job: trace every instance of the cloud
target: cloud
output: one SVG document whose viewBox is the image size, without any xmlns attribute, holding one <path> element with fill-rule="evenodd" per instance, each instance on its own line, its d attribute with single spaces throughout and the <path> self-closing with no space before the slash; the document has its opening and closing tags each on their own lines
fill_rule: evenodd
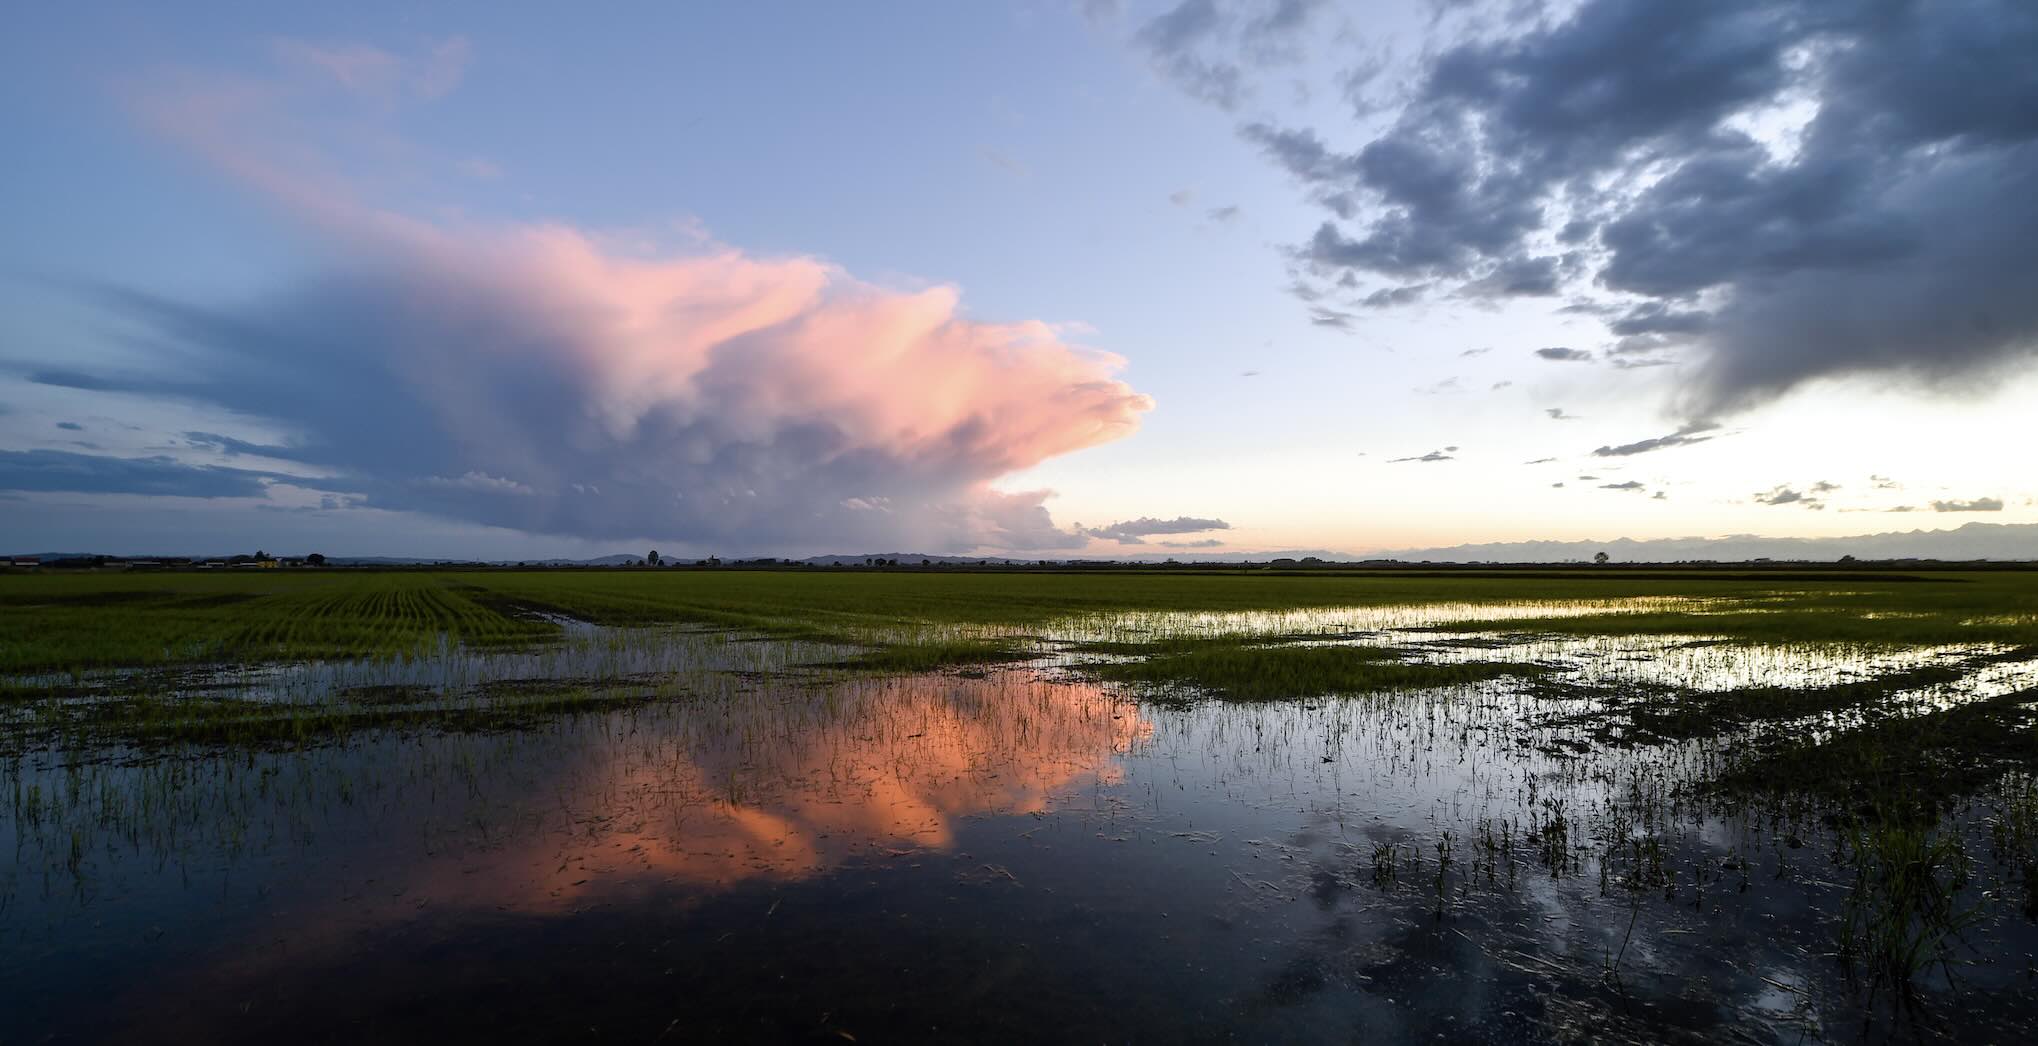
<svg viewBox="0 0 2038 1046">
<path fill-rule="evenodd" d="M 1122 0 L 1080 0 L 1079 8 L 1085 19 L 1094 25 L 1105 24 L 1116 20 L 1122 13 Z"/>
<path fill-rule="evenodd" d="M 1937 500 L 1930 503 L 1934 512 L 1995 512 L 2003 510 L 2004 502 L 1997 498 L 1984 497 L 1966 501 L 1954 500 Z"/>
<path fill-rule="evenodd" d="M 1711 418 L 1748 408 L 1817 378 L 1858 373 L 1931 386 L 1968 382 L 2038 358 L 2038 236 L 2038 79 L 2028 74 L 2038 46 L 2038 9 L 2025 0 L 1894 3 L 1758 0 L 1681 4 L 1586 0 L 1504 32 L 1439 33 L 1392 81 L 1397 96 L 1368 95 L 1347 147 L 1331 143 L 1339 134 L 1259 118 L 1239 130 L 1326 212 L 1294 249 L 1322 277 L 1437 281 L 1471 294 L 1612 292 L 1621 299 L 1606 321 L 1629 348 L 1687 346 L 1693 368 L 1679 407 L 1686 418 Z M 1371 56 L 1346 70 L 1351 83 L 1372 83 L 1379 68 Z M 1665 364 L 1648 358 L 1620 365 L 1628 369 Z M 1251 87 L 1233 78 L 1233 99 Z"/>
<path fill-rule="evenodd" d="M 1529 465 L 1533 465 L 1556 462 L 1558 459 L 1554 457 L 1544 457 L 1527 461 L 1523 464 Z"/>
<path fill-rule="evenodd" d="M 1778 506 L 1797 504 L 1807 509 L 1820 510 L 1825 509 L 1825 503 L 1821 500 L 1786 486 L 1780 485 L 1770 490 L 1753 495 L 1753 500 L 1759 504 Z"/>
<path fill-rule="evenodd" d="M 1566 413 L 1564 409 L 1560 407 L 1545 408 L 1544 412 L 1546 416 L 1553 420 L 1579 420 L 1579 416 Z"/>
<path fill-rule="evenodd" d="M 1161 546 L 1171 548 L 1194 549 L 1221 547 L 1224 543 L 1221 539 L 1212 538 L 1187 541 L 1161 541 L 1156 543 Z"/>
<path fill-rule="evenodd" d="M 68 431 L 82 431 L 84 427 L 82 424 L 71 421 L 60 421 L 55 424 L 55 428 Z"/>
<path fill-rule="evenodd" d="M 318 43 L 294 39 L 273 40 L 271 50 L 282 63 L 326 77 L 350 93 L 386 100 L 402 94 L 431 100 L 448 94 L 460 84 L 471 58 L 471 47 L 464 37 L 454 36 L 426 47 L 409 56 L 361 43 Z"/>
<path fill-rule="evenodd" d="M 1145 538 L 1160 535 L 1176 535 L 1230 529 L 1231 525 L 1222 519 L 1190 517 L 1167 519 L 1146 517 L 1114 523 L 1105 527 L 1088 529 L 1083 532 L 1094 538 L 1128 544 L 1143 544 Z"/>
<path fill-rule="evenodd" d="M 1178 207 L 1185 207 L 1194 202 L 1196 192 L 1190 187 L 1171 192 L 1168 198 L 1170 203 Z"/>
<path fill-rule="evenodd" d="M 213 433 L 196 431 L 182 433 L 185 445 L 195 448 L 208 450 L 230 457 L 245 455 L 284 459 L 289 459 L 297 452 L 285 446 L 256 443 Z"/>
<path fill-rule="evenodd" d="M 1641 491 L 1645 486 L 1642 482 L 1630 480 L 1616 483 L 1607 483 L 1599 485 L 1601 489 L 1624 491 Z"/>
<path fill-rule="evenodd" d="M 1370 292 L 1359 303 L 1368 308 L 1388 308 L 1409 304 L 1420 300 L 1426 289 L 1426 285 L 1417 284 L 1405 286 L 1381 288 Z"/>
<path fill-rule="evenodd" d="M 107 291 L 102 303 L 199 360 L 178 375 L 189 393 L 236 412 L 272 417 L 303 432 L 296 445 L 260 452 L 360 477 L 371 503 L 533 531 L 591 537 L 651 536 L 795 543 L 868 529 L 835 509 L 845 498 L 882 496 L 913 507 L 892 520 L 931 547 L 1074 540 L 986 487 L 1003 474 L 1129 433 L 1151 402 L 1112 377 L 1116 359 L 1071 347 L 1041 323 L 987 324 L 962 317 L 953 288 L 901 293 L 863 283 L 815 258 L 756 259 L 730 248 L 650 260 L 614 255 L 577 230 L 545 226 L 460 235 L 430 229 L 348 247 L 324 271 L 260 300 L 204 307 L 133 292 Z M 506 480 L 529 491 L 513 500 L 475 476 Z M 603 494 L 580 497 L 569 486 L 593 482 Z"/>
<path fill-rule="evenodd" d="M 1328 0 L 1264 0 L 1250 4 L 1220 4 L 1215 0 L 1184 0 L 1144 23 L 1134 40 L 1167 78 L 1193 97 L 1226 110 L 1235 110 L 1253 94 L 1247 73 L 1253 69 L 1281 69 L 1303 60 L 1302 42 L 1310 37 L 1310 28 Z"/>
<path fill-rule="evenodd" d="M 1236 205 L 1227 205 L 1209 209 L 1205 214 L 1209 219 L 1220 223 L 1229 223 L 1238 218 L 1242 209 Z"/>
<path fill-rule="evenodd" d="M 1710 327 L 1712 319 L 1711 314 L 1698 310 L 1677 309 L 1663 303 L 1651 301 L 1640 304 L 1608 323 L 1608 328 L 1614 334 L 1628 339 L 1651 335 L 1688 335 L 1702 333 Z M 1631 350 L 1643 343 L 1630 343 Z"/>
<path fill-rule="evenodd" d="M 677 248 L 647 248 L 641 235 L 610 237 L 560 224 L 440 224 L 361 204 L 327 176 L 288 169 L 289 139 L 254 132 L 204 103 L 163 93 L 148 99 L 152 125 L 279 205 L 317 250 L 309 264 L 237 299 L 194 301 L 115 285 L 85 289 L 87 302 L 177 367 L 154 376 L 38 371 L 34 381 L 192 400 L 288 434 L 287 446 L 257 447 L 193 433 L 219 451 L 263 454 L 325 477 L 318 489 L 355 495 L 371 506 L 545 534 L 793 548 L 886 541 L 933 549 L 1079 547 L 1084 535 L 1054 525 L 1043 504 L 1050 491 L 998 492 L 994 481 L 1048 459 L 1129 435 L 1152 402 L 1115 377 L 1121 359 L 1064 341 L 1066 328 L 1038 321 L 988 322 L 965 315 L 956 287 L 898 290 L 860 280 L 821 258 L 759 255 L 689 236 Z M 196 490 L 250 492 L 252 480 L 208 471 L 114 464 L 157 492 L 174 493 L 180 476 Z M 892 511 L 874 514 L 842 506 L 884 498 Z"/>
<path fill-rule="evenodd" d="M 1669 434 L 1619 445 L 1603 445 L 1592 452 L 1595 457 L 1622 457 L 1705 442 L 1715 438 L 1712 434 L 1720 427 L 1710 422 L 1695 422 L 1686 425 Z"/>
<path fill-rule="evenodd" d="M 1546 360 L 1560 362 L 1580 362 L 1592 360 L 1593 354 L 1589 351 L 1566 347 L 1546 347 L 1535 350 L 1535 355 Z"/>
<path fill-rule="evenodd" d="M 1356 317 L 1349 313 L 1322 307 L 1311 307 L 1311 323 L 1316 326 L 1342 330 L 1350 330 Z"/>
<path fill-rule="evenodd" d="M 1451 445 L 1440 450 L 1434 450 L 1422 455 L 1388 459 L 1389 463 L 1416 462 L 1434 462 L 1455 460 L 1454 454 L 1459 448 Z"/>
<path fill-rule="evenodd" d="M 442 489 L 501 495 L 532 496 L 537 492 L 523 483 L 471 470 L 458 477 L 429 476 L 416 481 L 422 485 Z M 843 504 L 848 507 L 857 507 L 849 504 L 856 499 L 847 499 Z"/>
<path fill-rule="evenodd" d="M 1186 0 L 1148 22 L 1136 35 L 1136 41 L 1149 53 L 1158 68 L 1191 95 L 1227 110 L 1238 107 L 1244 92 L 1243 72 L 1235 62 L 1206 58 L 1200 53 L 1206 44 L 1219 38 L 1224 30 L 1224 21 L 1214 0 Z"/>
<path fill-rule="evenodd" d="M 167 456 L 131 458 L 48 450 L 13 451 L 0 449 L 0 491 L 151 495 L 210 499 L 264 496 L 269 482 L 284 478 L 271 473 L 184 463 Z"/>
<path fill-rule="evenodd" d="M 987 162 L 1012 175 L 1022 178 L 1030 177 L 1031 172 L 1026 164 L 1014 157 L 1000 150 L 989 148 L 982 148 L 979 153 Z"/>
<path fill-rule="evenodd" d="M 1251 94 L 1247 70 L 1292 65 L 1303 57 L 1302 44 L 1318 11 L 1326 6 L 1326 0 L 1269 0 L 1240 9 L 1212 0 L 1184 0 L 1145 23 L 1135 35 L 1135 43 L 1146 52 L 1156 68 L 1188 94 L 1227 111 L 1239 108 Z"/>
<path fill-rule="evenodd" d="M 1482 276 L 1465 285 L 1465 291 L 1473 296 L 1494 298 L 1554 296 L 1559 292 L 1561 260 L 1554 256 L 1537 257 L 1509 259 L 1494 266 Z"/>
</svg>

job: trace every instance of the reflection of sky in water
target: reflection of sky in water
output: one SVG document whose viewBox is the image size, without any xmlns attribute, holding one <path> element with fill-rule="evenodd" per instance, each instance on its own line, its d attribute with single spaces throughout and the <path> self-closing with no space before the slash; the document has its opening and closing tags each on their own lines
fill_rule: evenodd
<svg viewBox="0 0 2038 1046">
<path fill-rule="evenodd" d="M 868 1038 L 920 1037 L 857 1001 L 896 998 L 997 1038 L 1061 1027 L 1095 1038 L 1190 1037 L 1554 1038 L 1590 1032 L 1659 1039 L 1668 1029 L 1793 1040 L 1806 1026 L 1848 1038 L 1859 1007 L 1828 954 L 1837 888 L 1818 855 L 1731 819 L 1664 815 L 1690 753 L 1566 752 L 1563 728 L 1531 725 L 1544 702 L 1504 685 L 1290 704 L 1145 707 L 1097 686 L 1012 671 L 755 689 L 499 734 L 377 733 L 321 748 L 26 771 L 24 783 L 69 795 L 30 824 L 17 813 L 0 842 L 16 855 L 0 913 L 0 950 L 29 998 L 0 1035 L 52 1026 L 88 997 L 119 1001 L 90 1011 L 108 1038 L 160 1027 L 199 1037 L 283 1031 L 223 1000 L 258 1000 L 275 1013 L 405 1006 L 414 994 L 462 1000 L 481 982 L 544 976 L 549 1008 L 599 1005 L 610 1028 L 653 1037 L 675 1018 L 731 1033 L 747 994 L 785 991 L 785 1012 Z M 1608 838 L 1660 840 L 1678 877 L 1671 895 L 1602 890 L 1595 856 Z M 1981 944 L 2028 948 L 2030 934 L 2015 923 L 1981 931 Z M 1560 876 L 1544 863 L 1542 841 L 1561 821 Z M 1400 872 L 1384 889 L 1377 878 L 1380 847 L 1393 847 Z M 604 978 L 582 986 L 557 969 L 591 963 Z M 2017 971 L 1976 971 L 1985 986 Z M 1620 952 L 1620 990 L 1604 975 Z"/>
<path fill-rule="evenodd" d="M 1502 1039 L 1736 1037 L 1765 1041 L 1862 1036 L 1861 1003 L 1830 956 L 1844 873 L 1828 864 L 1817 825 L 1747 823 L 1690 805 L 1678 788 L 1708 771 L 1706 744 L 1627 749 L 1590 746 L 1575 713 L 1594 701 L 1531 695 L 1514 679 L 1429 691 L 1261 704 L 1147 705 L 1054 668 L 869 680 L 781 673 L 843 651 L 691 631 L 579 629 L 537 650 L 266 668 L 191 686 L 311 701 L 357 686 L 411 686 L 457 694 L 503 680 L 676 681 L 677 700 L 557 719 L 521 732 L 374 731 L 308 750 L 106 754 L 67 765 L 44 752 L 1 763 L 12 805 L 0 808 L 0 965 L 18 971 L 0 1042 L 69 1027 L 87 1037 L 273 1038 L 380 1009 L 407 1013 L 405 1030 L 542 1039 L 583 1028 L 562 1017 L 592 1006 L 621 1037 L 649 1040 L 668 1030 L 741 1037 L 951 1038 L 929 1030 L 969 1028 L 991 1038 Z M 1453 621 L 1664 609 L 1671 601 L 1366 608 L 1267 614 L 1121 615 L 1031 633 L 1055 641 L 1242 633 L 1397 646 L 1423 661 L 1531 660 L 1593 687 L 1821 686 L 1999 652 L 1979 645 L 1900 651 L 1707 643 L 1705 636 L 1563 637 L 1427 632 Z M 2035 1018 L 2015 962 L 1962 971 L 1990 1006 L 1931 1011 L 1967 1039 L 2019 1038 Z M 1897 705 L 1919 711 L 2038 685 L 2038 663 L 1966 663 L 1962 680 L 1901 691 Z M 1969 935 L 1977 956 L 2029 954 L 2034 931 L 2000 909 Z"/>
<path fill-rule="evenodd" d="M 1318 635 L 1421 628 L 1468 620 L 1503 621 L 1659 612 L 1699 613 L 1726 604 L 1689 597 L 1636 597 L 1613 600 L 1516 601 L 1503 603 L 1441 602 L 1435 603 L 1219 612 L 1203 611 L 1126 612 L 1070 618 L 1049 626 L 1042 634 L 1051 639 L 1067 641 L 1149 641 L 1156 638 L 1225 635 Z"/>
</svg>

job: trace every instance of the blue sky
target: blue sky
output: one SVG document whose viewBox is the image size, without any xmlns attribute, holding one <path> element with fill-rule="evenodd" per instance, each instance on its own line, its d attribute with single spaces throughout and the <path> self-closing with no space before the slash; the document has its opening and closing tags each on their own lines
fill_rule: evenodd
<svg viewBox="0 0 2038 1046">
<path fill-rule="evenodd" d="M 1835 44 L 1892 48 L 1883 67 L 1934 82 L 1934 42 L 1984 37 L 2011 59 L 2032 18 L 2011 3 L 1913 10 L 1908 27 L 1814 19 L 1796 4 L 1729 4 L 1656 27 L 1640 6 L 1605 2 L 1540 8 L 1191 0 L 1184 4 L 638 5 L 605 11 L 355 5 L 304 11 L 210 5 L 37 9 L 0 47 L 0 135 L 15 145 L 0 197 L 0 495 L 8 547 L 196 552 L 196 545 L 397 554 L 564 555 L 654 542 L 681 554 L 976 549 L 1090 555 L 1310 547 L 1358 552 L 1469 541 L 1741 533 L 1816 535 L 2038 519 L 2016 448 L 2038 437 L 2028 250 L 1918 232 L 1960 224 L 1945 187 L 1972 184 L 1982 204 L 2032 151 L 2025 81 L 1927 103 L 1853 72 Z M 696 358 L 667 348 L 737 306 L 723 280 L 735 273 L 810 298 Z M 1868 113 L 1907 167 L 1852 156 L 1818 130 L 1852 108 Z M 878 344 L 928 307 L 942 325 L 895 357 Z M 1804 208 L 1814 180 L 1867 215 L 1846 222 Z M 1695 41 L 1692 54 L 1643 55 L 1618 34 Z M 615 287 L 558 285 L 587 252 Z M 1954 285 L 1908 275 L 1905 265 L 1995 273 Z M 1886 313 L 1835 323 L 1832 303 L 1866 299 Z M 2030 211 L 1996 208 L 1997 224 L 2030 231 Z M 1664 331 L 1663 317 L 1706 316 L 1704 329 Z M 612 311 L 657 321 L 573 324 Z M 1680 433 L 1652 450 L 1594 454 Z M 1567 242 L 1560 218 L 1594 228 Z"/>
</svg>

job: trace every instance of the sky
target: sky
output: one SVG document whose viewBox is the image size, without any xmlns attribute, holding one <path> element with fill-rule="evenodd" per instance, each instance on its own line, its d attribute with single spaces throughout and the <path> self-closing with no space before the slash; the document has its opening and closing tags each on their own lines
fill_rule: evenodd
<svg viewBox="0 0 2038 1046">
<path fill-rule="evenodd" d="M 17 14 L 0 57 L 0 551 L 237 552 L 536 558 L 659 548 L 669 556 L 927 552 L 1066 558 L 1304 549 L 1354 554 L 1458 544 L 1750 534 L 1813 538 L 2038 519 L 2038 33 L 2038 8 L 2022 0 L 1615 2 L 1088 1 L 999 4 L 617 4 L 590 12 L 532 5 L 42 5 Z"/>
</svg>

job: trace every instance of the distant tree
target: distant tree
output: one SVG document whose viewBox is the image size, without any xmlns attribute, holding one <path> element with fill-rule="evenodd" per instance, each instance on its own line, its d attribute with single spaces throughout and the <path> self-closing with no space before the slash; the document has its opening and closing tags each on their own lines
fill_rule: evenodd
<svg viewBox="0 0 2038 1046">
<path fill-rule="evenodd" d="M 1857 562 L 1856 557 L 1850 554 L 1840 556 L 1839 563 L 1853 563 Z"/>
<path fill-rule="evenodd" d="M 255 555 L 255 560 L 266 560 L 270 558 L 267 552 L 259 549 Z"/>
<path fill-rule="evenodd" d="M 1603 565 L 1609 562 L 1610 557 L 1608 553 L 1604 551 L 1600 551 L 1594 555 L 1594 561 L 1596 564 Z"/>
<path fill-rule="evenodd" d="M 326 557 L 319 553 L 311 553 L 305 557 L 305 562 L 310 565 L 316 567 L 325 565 L 326 561 Z"/>
<path fill-rule="evenodd" d="M 646 558 L 649 565 L 654 566 L 660 565 L 661 561 L 660 554 L 654 549 L 649 552 Z"/>
</svg>

